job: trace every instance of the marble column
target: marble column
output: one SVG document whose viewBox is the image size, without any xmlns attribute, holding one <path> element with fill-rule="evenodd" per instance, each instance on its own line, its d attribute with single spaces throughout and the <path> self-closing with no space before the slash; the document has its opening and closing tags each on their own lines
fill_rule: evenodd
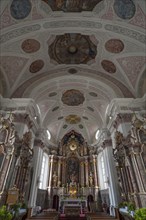
<svg viewBox="0 0 146 220">
<path fill-rule="evenodd" d="M 61 173 L 61 157 L 58 157 L 58 181 L 57 185 L 60 186 L 61 182 L 61 177 L 60 179 Z"/>
<path fill-rule="evenodd" d="M 113 157 L 113 152 L 112 143 L 111 139 L 109 139 L 104 141 L 104 146 L 103 153 L 106 169 L 106 173 L 109 180 L 108 186 L 109 188 L 109 194 L 111 207 L 115 207 L 117 207 L 120 202 L 121 197 L 120 196 L 120 191 L 119 187 L 117 174 L 115 165 Z M 115 213 L 113 209 L 111 208 L 111 210 L 110 211 L 111 215 L 115 215 Z"/>
<path fill-rule="evenodd" d="M 86 182 L 86 186 L 89 186 L 89 167 L 88 158 L 86 156 L 85 161 L 85 176 Z"/>
<path fill-rule="evenodd" d="M 97 167 L 96 169 L 97 165 L 96 162 L 97 160 L 97 156 L 95 155 L 93 155 L 93 162 L 94 176 L 94 181 L 95 187 L 98 187 L 98 182 L 97 171 Z"/>
<path fill-rule="evenodd" d="M 53 159 L 54 155 L 51 155 L 50 158 L 50 168 L 49 179 L 49 183 L 48 187 L 50 190 L 51 187 L 52 179 L 53 165 Z"/>
<path fill-rule="evenodd" d="M 33 158 L 34 158 L 33 162 L 33 166 L 34 170 L 33 174 L 31 187 L 29 200 L 28 205 L 30 207 L 32 207 L 36 205 L 37 193 L 38 189 L 39 179 L 41 172 L 41 167 L 43 156 L 43 150 L 40 146 L 34 146 L 34 154 Z M 36 142 L 35 144 L 37 145 Z M 39 143 L 37 144 L 39 145 Z"/>
<path fill-rule="evenodd" d="M 65 185 L 66 183 L 66 162 L 65 158 L 63 158 L 62 165 L 62 185 Z"/>
<path fill-rule="evenodd" d="M 80 181 L 81 187 L 84 187 L 85 184 L 84 179 L 84 161 L 81 161 L 80 164 L 80 179 L 81 177 Z"/>
</svg>

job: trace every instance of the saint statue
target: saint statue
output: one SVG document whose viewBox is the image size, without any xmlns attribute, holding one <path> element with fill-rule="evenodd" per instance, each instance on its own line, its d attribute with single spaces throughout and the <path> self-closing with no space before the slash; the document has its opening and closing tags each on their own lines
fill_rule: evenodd
<svg viewBox="0 0 146 220">
<path fill-rule="evenodd" d="M 53 187 L 56 187 L 57 186 L 57 182 L 58 176 L 57 178 L 56 172 L 54 172 L 53 177 Z"/>
<path fill-rule="evenodd" d="M 91 172 L 90 171 L 89 179 L 90 187 L 94 186 L 93 185 L 93 177 Z"/>
</svg>

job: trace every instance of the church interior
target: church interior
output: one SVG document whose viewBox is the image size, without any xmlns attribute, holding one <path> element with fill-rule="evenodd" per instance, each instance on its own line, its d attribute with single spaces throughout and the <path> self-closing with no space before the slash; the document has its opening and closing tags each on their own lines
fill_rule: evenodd
<svg viewBox="0 0 146 220">
<path fill-rule="evenodd" d="M 34 219 L 43 220 L 47 219 L 76 220 L 108 219 L 127 220 L 137 219 L 142 220 L 146 218 L 136 218 L 138 210 L 144 210 L 146 215 L 146 0 L 0 0 L 0 220 L 26 220 Z M 1 217 L 2 210 L 5 206 L 11 218 Z M 13 208 L 21 204 L 18 212 Z M 128 205 L 129 211 L 125 210 Z"/>
</svg>

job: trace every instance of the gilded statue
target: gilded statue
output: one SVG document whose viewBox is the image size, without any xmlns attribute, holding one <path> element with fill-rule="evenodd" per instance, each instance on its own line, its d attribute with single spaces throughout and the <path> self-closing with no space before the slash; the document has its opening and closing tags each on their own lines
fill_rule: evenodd
<svg viewBox="0 0 146 220">
<path fill-rule="evenodd" d="M 122 133 L 118 131 L 116 131 L 115 136 L 116 145 L 118 145 L 122 143 L 123 139 L 124 138 Z"/>
</svg>

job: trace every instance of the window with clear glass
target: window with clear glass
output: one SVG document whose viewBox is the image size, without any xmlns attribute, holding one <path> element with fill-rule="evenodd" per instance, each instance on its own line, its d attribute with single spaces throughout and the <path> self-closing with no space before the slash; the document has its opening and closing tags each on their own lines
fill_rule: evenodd
<svg viewBox="0 0 146 220">
<path fill-rule="evenodd" d="M 39 188 L 42 189 L 46 189 L 47 188 L 47 184 L 48 172 L 48 156 L 45 154 L 44 153 L 42 163 L 41 172 L 39 180 Z"/>
</svg>

